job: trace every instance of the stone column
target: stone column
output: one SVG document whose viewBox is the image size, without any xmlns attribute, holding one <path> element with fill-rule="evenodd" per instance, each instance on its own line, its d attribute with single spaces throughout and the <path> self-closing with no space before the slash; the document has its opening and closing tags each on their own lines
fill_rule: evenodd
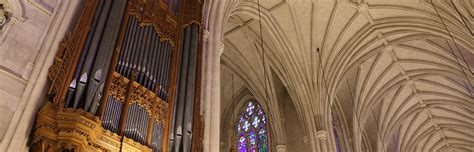
<svg viewBox="0 0 474 152">
<path fill-rule="evenodd" d="M 287 146 L 285 145 L 277 145 L 276 147 L 276 151 L 279 152 L 286 152 L 287 148 Z"/>
<path fill-rule="evenodd" d="M 234 147 L 236 146 L 234 141 L 236 141 L 235 139 L 236 137 L 234 131 L 234 129 L 228 129 L 228 148 L 232 151 L 234 151 L 235 148 Z"/>
<path fill-rule="evenodd" d="M 322 131 L 318 131 L 316 132 L 317 136 L 318 139 L 321 146 L 321 152 L 326 152 L 328 151 L 327 144 L 327 131 L 321 130 Z"/>
<path fill-rule="evenodd" d="M 220 97 L 220 57 L 224 49 L 224 45 L 221 41 L 219 37 L 220 34 L 209 32 L 209 35 L 207 41 L 204 46 L 203 65 L 202 93 L 205 112 L 204 110 L 205 122 L 204 136 L 203 147 L 204 151 L 219 151 L 220 147 Z"/>
<path fill-rule="evenodd" d="M 211 1 L 206 1 L 204 10 L 205 22 L 204 20 L 207 36 L 207 40 L 204 40 L 203 46 L 202 75 L 202 100 L 204 112 L 204 128 L 203 151 L 209 152 L 219 151 L 220 149 L 220 98 L 220 54 L 223 50 L 223 42 L 224 29 L 226 6 L 227 0 L 215 0 Z"/>
</svg>

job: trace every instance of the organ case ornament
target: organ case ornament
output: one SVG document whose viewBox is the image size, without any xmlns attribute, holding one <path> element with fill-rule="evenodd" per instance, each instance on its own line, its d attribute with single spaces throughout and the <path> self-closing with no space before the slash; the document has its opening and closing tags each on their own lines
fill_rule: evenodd
<svg viewBox="0 0 474 152">
<path fill-rule="evenodd" d="M 130 15 L 136 17 L 140 22 L 142 26 L 149 25 L 153 26 L 156 32 L 160 35 L 163 40 L 169 40 L 173 45 L 176 38 L 177 24 L 177 16 L 172 13 L 164 2 L 160 0 L 131 0 L 130 11 Z"/>
</svg>

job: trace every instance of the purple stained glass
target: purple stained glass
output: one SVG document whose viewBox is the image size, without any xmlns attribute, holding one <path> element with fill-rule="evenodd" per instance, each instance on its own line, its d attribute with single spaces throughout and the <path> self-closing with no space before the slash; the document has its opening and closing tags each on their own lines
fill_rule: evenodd
<svg viewBox="0 0 474 152">
<path fill-rule="evenodd" d="M 241 134 L 239 137 L 239 145 L 238 143 L 239 152 L 246 152 L 246 145 L 245 134 Z"/>
<path fill-rule="evenodd" d="M 242 109 L 239 114 L 236 125 L 237 135 L 238 133 L 237 140 L 237 145 L 239 152 L 267 152 L 268 150 L 267 132 L 266 130 L 267 126 L 266 121 L 266 115 L 261 107 L 258 103 L 253 101 L 249 101 Z"/>
</svg>

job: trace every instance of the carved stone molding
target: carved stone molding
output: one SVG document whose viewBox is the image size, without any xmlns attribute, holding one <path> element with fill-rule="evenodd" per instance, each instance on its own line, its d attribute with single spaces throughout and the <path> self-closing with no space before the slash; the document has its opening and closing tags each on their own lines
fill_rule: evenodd
<svg viewBox="0 0 474 152">
<path fill-rule="evenodd" d="M 1 4 L 0 2 L 0 32 L 5 24 L 6 26 L 6 24 L 9 20 L 9 16 L 8 15 L 9 13 L 7 11 L 6 4 Z"/>
<path fill-rule="evenodd" d="M 325 131 L 317 131 L 316 133 L 317 137 L 321 140 L 326 140 L 327 138 L 327 132 Z"/>
<path fill-rule="evenodd" d="M 37 0 L 27 0 L 27 2 L 35 8 L 49 15 L 52 15 L 54 8 L 54 4 L 56 1 L 52 0 L 54 1 Z"/>
<path fill-rule="evenodd" d="M 286 152 L 287 148 L 287 146 L 285 145 L 277 145 L 276 148 L 277 152 Z"/>
</svg>

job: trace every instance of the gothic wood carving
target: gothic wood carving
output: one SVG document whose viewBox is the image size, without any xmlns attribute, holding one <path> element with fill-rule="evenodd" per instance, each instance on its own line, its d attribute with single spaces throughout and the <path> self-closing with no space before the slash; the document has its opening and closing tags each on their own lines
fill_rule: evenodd
<svg viewBox="0 0 474 152">
<path fill-rule="evenodd" d="M 69 108 L 65 109 L 59 108 L 55 106 L 50 102 L 39 111 L 32 142 L 32 151 L 60 151 L 64 150 L 87 151 L 118 151 L 121 149 L 124 151 L 137 151 L 151 152 L 151 149 L 146 146 L 125 137 L 123 138 L 116 134 L 102 128 L 101 125 L 101 121 L 98 117 L 91 114 L 80 109 L 73 109 Z"/>
<path fill-rule="evenodd" d="M 148 25 L 153 26 L 156 32 L 160 35 L 162 40 L 170 41 L 173 46 L 176 38 L 177 26 L 177 16 L 171 12 L 167 5 L 163 1 L 159 0 L 130 0 L 130 9 L 129 11 L 130 15 L 137 17 L 142 27 Z"/>
</svg>

